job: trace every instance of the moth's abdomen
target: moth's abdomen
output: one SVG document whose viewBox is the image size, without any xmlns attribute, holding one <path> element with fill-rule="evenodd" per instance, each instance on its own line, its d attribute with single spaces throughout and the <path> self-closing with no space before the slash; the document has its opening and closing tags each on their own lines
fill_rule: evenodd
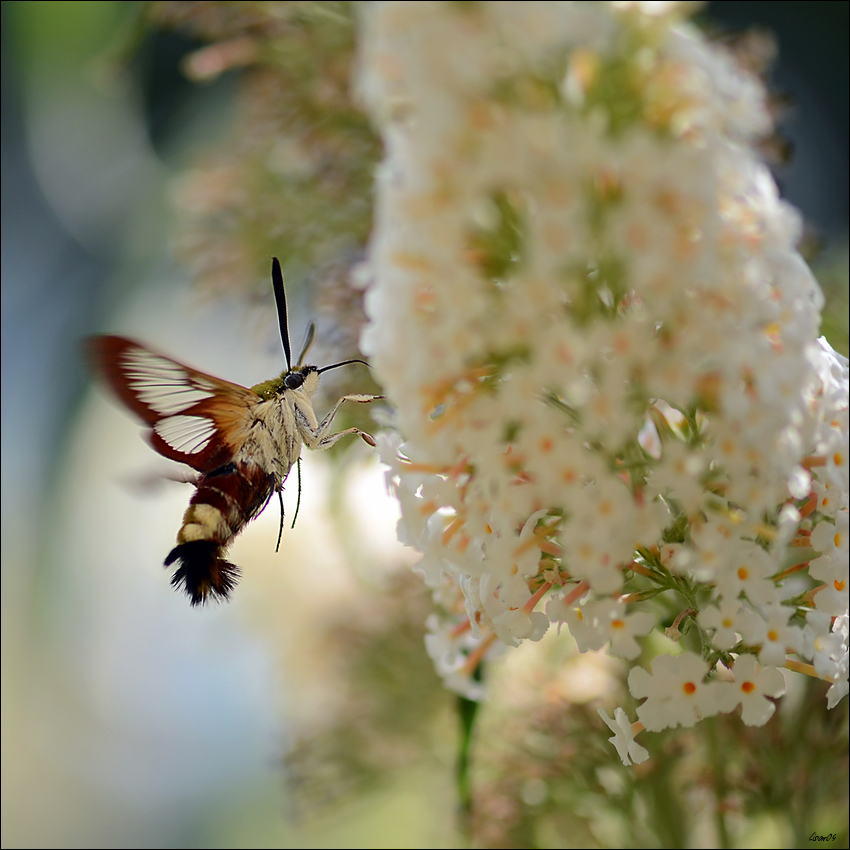
<svg viewBox="0 0 850 850">
<path fill-rule="evenodd" d="M 222 557 L 233 539 L 263 508 L 271 495 L 274 483 L 274 478 L 257 465 L 230 463 L 201 477 L 183 519 L 183 524 L 178 535 L 178 544 L 169 554 L 165 562 L 166 567 L 178 561 L 178 567 L 172 579 L 172 585 L 176 588 L 182 587 L 189 597 L 193 606 L 204 603 L 212 596 L 224 600 L 236 584 L 240 574 L 239 568 Z"/>
<path fill-rule="evenodd" d="M 192 606 L 203 604 L 212 596 L 225 600 L 237 582 L 240 574 L 238 567 L 220 556 L 224 553 L 224 546 L 211 540 L 198 539 L 174 547 L 165 560 L 165 565 L 169 566 L 177 560 L 178 567 L 171 580 L 171 585 L 177 589 L 182 588 L 190 598 Z"/>
</svg>

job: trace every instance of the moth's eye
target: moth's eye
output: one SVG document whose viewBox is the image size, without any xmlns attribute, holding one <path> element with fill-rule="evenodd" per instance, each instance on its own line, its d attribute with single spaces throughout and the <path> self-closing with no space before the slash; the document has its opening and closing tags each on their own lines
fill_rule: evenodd
<svg viewBox="0 0 850 850">
<path fill-rule="evenodd" d="M 296 389 L 302 386 L 304 379 L 304 375 L 300 372 L 289 372 L 284 379 L 285 386 L 289 389 Z"/>
</svg>

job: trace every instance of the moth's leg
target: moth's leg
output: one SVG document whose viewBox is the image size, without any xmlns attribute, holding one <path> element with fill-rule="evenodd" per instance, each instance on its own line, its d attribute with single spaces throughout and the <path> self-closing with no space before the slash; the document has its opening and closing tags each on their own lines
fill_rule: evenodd
<svg viewBox="0 0 850 850">
<path fill-rule="evenodd" d="M 295 522 L 300 508 L 301 495 L 302 491 L 301 466 L 300 461 L 300 455 L 297 461 L 298 487 L 298 496 L 294 515 L 291 527 L 294 529 Z"/>
<path fill-rule="evenodd" d="M 315 433 L 317 439 L 322 440 L 327 434 L 330 428 L 331 423 L 342 404 L 346 401 L 352 401 L 360 403 L 369 403 L 373 401 L 382 399 L 383 396 L 356 394 L 350 394 L 340 398 L 332 409 L 326 416 L 319 425 Z M 344 433 L 351 433 L 354 431 L 350 430 Z"/>
<path fill-rule="evenodd" d="M 280 506 L 280 518 L 279 533 L 276 546 L 275 553 L 279 552 L 279 547 L 282 536 L 283 529 L 284 523 L 284 506 L 283 502 L 282 489 L 279 489 L 278 491 Z"/>
<path fill-rule="evenodd" d="M 315 445 L 309 448 L 320 450 L 326 450 L 336 443 L 342 437 L 351 434 L 357 434 L 373 448 L 376 444 L 375 439 L 368 433 L 356 428 L 349 428 L 349 429 L 325 436 L 323 439 L 317 441 Z"/>
<path fill-rule="evenodd" d="M 295 414 L 299 429 L 302 435 L 305 445 L 312 450 L 321 450 L 328 449 L 337 442 L 340 438 L 349 434 L 358 434 L 364 441 L 373 446 L 375 442 L 373 437 L 367 433 L 357 428 L 350 428 L 334 434 L 329 433 L 332 421 L 344 401 L 351 401 L 362 403 L 368 403 L 383 398 L 383 396 L 352 394 L 341 397 L 330 412 L 322 421 L 315 430 L 311 428 L 304 415 L 296 405 Z"/>
</svg>

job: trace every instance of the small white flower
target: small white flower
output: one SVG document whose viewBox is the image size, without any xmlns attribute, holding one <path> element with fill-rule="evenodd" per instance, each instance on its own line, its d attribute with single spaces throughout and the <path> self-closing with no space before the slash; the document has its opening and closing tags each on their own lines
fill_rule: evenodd
<svg viewBox="0 0 850 850">
<path fill-rule="evenodd" d="M 615 746 L 624 766 L 630 766 L 632 762 L 639 764 L 649 759 L 649 752 L 643 747 L 635 742 L 631 724 L 623 708 L 617 707 L 613 719 L 608 716 L 604 709 L 599 708 L 598 713 L 614 734 L 609 740 Z"/>
<path fill-rule="evenodd" d="M 783 666 L 788 652 L 799 652 L 802 647 L 802 630 L 797 626 L 789 626 L 788 621 L 794 612 L 790 607 L 779 605 L 768 605 L 759 610 L 761 615 L 747 609 L 742 616 L 743 622 L 743 637 L 747 644 L 761 646 L 758 657 L 759 662 L 766 666 L 778 667 Z"/>
<path fill-rule="evenodd" d="M 836 617 L 833 623 L 833 633 L 840 636 L 841 644 L 834 656 L 837 663 L 837 669 L 834 675 L 834 682 L 827 693 L 828 708 L 833 708 L 843 697 L 847 695 L 850 688 L 850 654 L 848 650 L 848 637 L 850 637 L 850 616 L 846 611 L 843 615 Z"/>
<path fill-rule="evenodd" d="M 811 545 L 819 552 L 821 557 L 846 562 L 850 553 L 850 513 L 846 509 L 836 511 L 833 521 L 826 520 L 818 524 L 814 529 L 811 536 Z M 812 562 L 816 563 L 818 558 Z"/>
<path fill-rule="evenodd" d="M 738 541 L 728 554 L 728 559 L 718 571 L 716 582 L 719 593 L 727 599 L 737 599 L 742 592 L 753 606 L 761 606 L 778 601 L 778 594 L 776 586 L 768 577 L 777 571 L 777 565 L 773 558 L 759 546 L 745 541 Z"/>
<path fill-rule="evenodd" d="M 709 669 L 706 661 L 691 653 L 683 653 L 679 656 L 665 655 L 655 658 L 651 665 L 651 674 L 639 667 L 632 668 L 628 678 L 630 692 L 637 698 L 648 698 L 637 710 L 638 717 L 648 731 L 657 731 L 678 726 L 690 727 L 700 720 L 718 713 L 730 711 L 735 704 L 730 682 L 704 681 Z"/>
<path fill-rule="evenodd" d="M 770 667 L 759 670 L 755 658 L 750 655 L 741 655 L 736 660 L 732 669 L 735 677 L 736 701 L 742 705 L 742 719 L 745 724 L 751 726 L 763 726 L 775 712 L 775 705 L 766 697 L 778 697 L 785 693 L 785 681 L 781 672 L 775 668 Z"/>
<path fill-rule="evenodd" d="M 568 621 L 571 632 L 582 650 L 586 648 L 599 649 L 610 640 L 610 654 L 629 659 L 635 658 L 640 654 L 641 648 L 635 638 L 649 633 L 655 625 L 656 617 L 647 611 L 626 613 L 625 604 L 616 600 L 589 601 L 580 608 L 575 609 L 575 614 Z M 578 635 L 572 630 L 576 623 Z"/>
<path fill-rule="evenodd" d="M 832 617 L 823 611 L 817 610 L 808 613 L 806 617 L 806 625 L 802 631 L 802 642 L 801 655 L 811 661 L 818 675 L 822 678 L 835 680 L 839 672 L 839 661 L 847 653 L 846 638 L 838 631 L 832 631 Z M 837 623 L 841 618 L 836 618 Z"/>
<path fill-rule="evenodd" d="M 713 643 L 719 649 L 730 649 L 739 641 L 739 634 L 742 630 L 741 603 L 734 597 L 722 597 L 719 607 L 712 606 L 706 606 L 699 612 L 697 619 L 701 626 L 708 630 L 714 631 Z"/>
<path fill-rule="evenodd" d="M 810 562 L 809 572 L 812 577 L 825 583 L 823 589 L 819 591 L 815 598 L 815 604 L 818 609 L 833 616 L 840 616 L 848 610 L 848 589 L 850 585 L 850 529 L 848 529 L 848 510 L 836 510 L 833 523 L 825 519 L 815 527 L 810 538 L 812 547 L 822 554 Z"/>
<path fill-rule="evenodd" d="M 587 616 L 585 606 L 577 602 L 568 605 L 562 596 L 549 598 L 546 605 L 546 615 L 551 621 L 561 624 L 566 623 L 570 633 L 575 641 L 580 652 L 599 650 L 605 643 L 607 638 L 604 633 L 599 630 L 592 616 Z"/>
</svg>

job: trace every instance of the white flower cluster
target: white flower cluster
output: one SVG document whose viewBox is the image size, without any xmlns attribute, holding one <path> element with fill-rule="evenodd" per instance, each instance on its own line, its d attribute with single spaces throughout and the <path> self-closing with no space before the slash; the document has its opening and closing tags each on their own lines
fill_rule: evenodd
<svg viewBox="0 0 850 850">
<path fill-rule="evenodd" d="M 371 321 L 361 343 L 397 411 L 394 434 L 382 437 L 382 455 L 402 507 L 401 538 L 424 554 L 421 564 L 442 613 L 430 622 L 429 650 L 451 686 L 478 698 L 480 661 L 502 646 L 540 639 L 552 623 L 566 624 L 582 651 L 603 648 L 630 660 L 641 654 L 637 639 L 661 625 L 651 599 L 663 592 L 682 612 L 666 632 L 692 649 L 631 671 L 629 682 L 644 729 L 683 725 L 742 704 L 745 723 L 766 723 L 785 682 L 776 668 L 788 660 L 834 682 L 829 704 L 847 692 L 847 364 L 817 337 L 821 291 L 794 247 L 801 231 L 797 213 L 784 202 L 751 144 L 772 129 L 761 84 L 681 20 L 690 4 L 533 2 L 379 3 L 364 7 L 359 85 L 387 148 L 378 180 L 367 309 Z M 625 714 L 610 725 L 623 755 L 646 752 L 630 740 Z"/>
</svg>

